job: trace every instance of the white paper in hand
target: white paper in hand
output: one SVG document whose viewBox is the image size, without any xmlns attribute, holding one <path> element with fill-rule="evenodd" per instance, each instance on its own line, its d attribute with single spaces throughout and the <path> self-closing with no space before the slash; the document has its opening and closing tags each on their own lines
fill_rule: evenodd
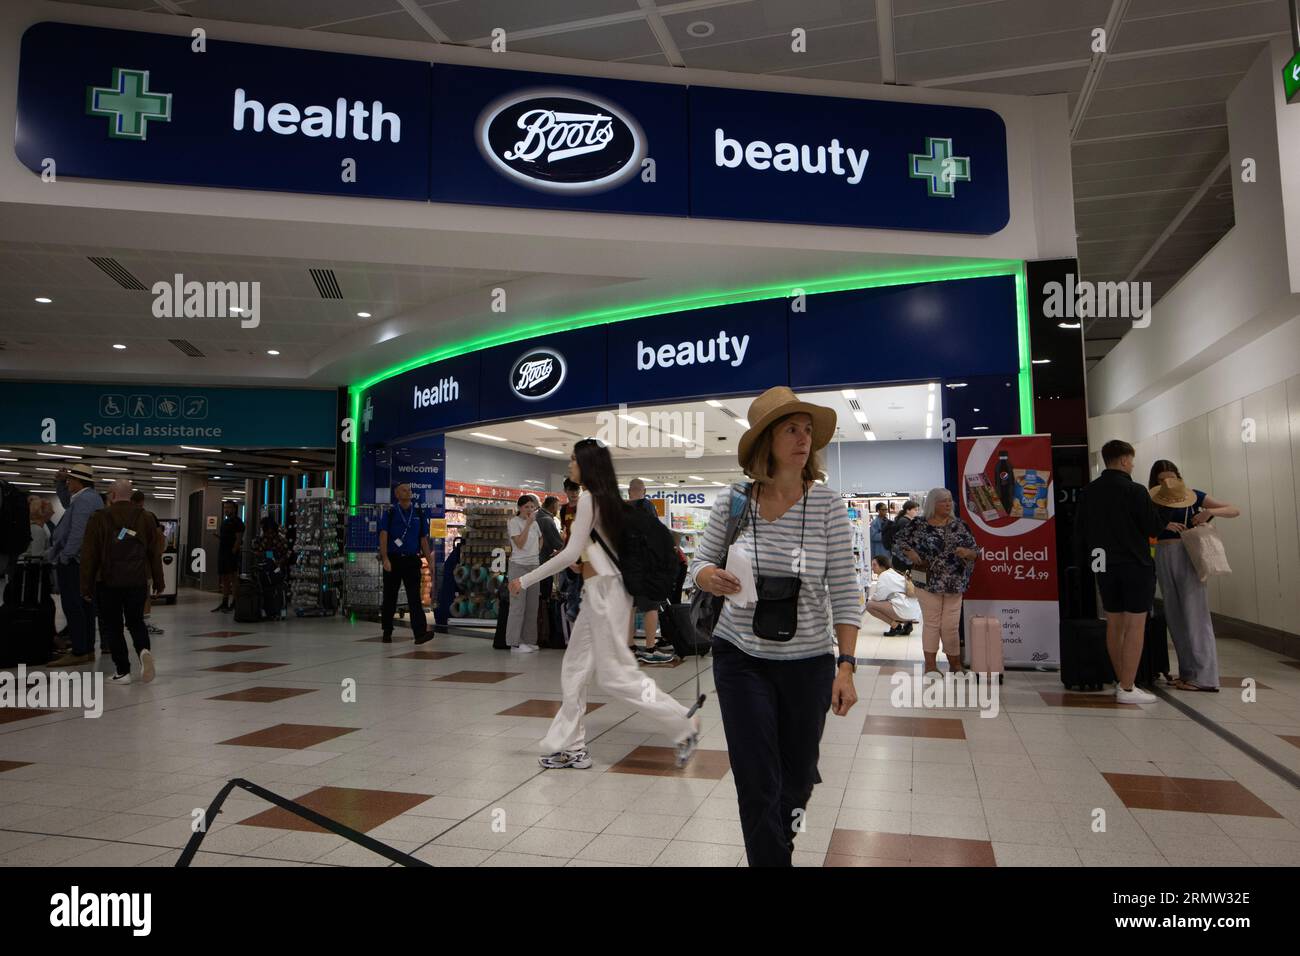
<svg viewBox="0 0 1300 956">
<path fill-rule="evenodd" d="M 740 583 L 740 592 L 726 596 L 726 600 L 737 607 L 747 607 L 756 602 L 757 598 L 756 584 L 748 551 L 738 542 L 730 546 L 725 570 L 737 578 Z"/>
</svg>

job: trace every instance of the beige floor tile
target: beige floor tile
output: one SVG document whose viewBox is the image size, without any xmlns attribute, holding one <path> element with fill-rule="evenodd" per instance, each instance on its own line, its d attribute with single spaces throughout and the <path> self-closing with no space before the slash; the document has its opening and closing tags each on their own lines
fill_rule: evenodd
<svg viewBox="0 0 1300 956">
<path fill-rule="evenodd" d="M 651 865 L 669 841 L 663 839 L 607 834 L 602 834 L 597 836 L 576 855 L 581 859 L 594 860 L 617 863 L 629 863 L 637 865 Z"/>
<path fill-rule="evenodd" d="M 703 843 L 680 840 L 672 840 L 651 865 L 658 866 L 707 867 L 735 867 L 744 856 L 744 847 L 714 843 Z"/>
<path fill-rule="evenodd" d="M 595 838 L 595 834 L 574 830 L 552 829 L 533 827 L 518 835 L 503 848 L 510 853 L 552 857 L 557 857 L 566 860 L 574 857 Z"/>
</svg>

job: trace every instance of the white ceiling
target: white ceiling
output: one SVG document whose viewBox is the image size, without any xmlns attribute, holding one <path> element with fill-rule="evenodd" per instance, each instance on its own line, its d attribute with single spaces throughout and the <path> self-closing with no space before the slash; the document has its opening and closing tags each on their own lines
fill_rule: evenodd
<svg viewBox="0 0 1300 956">
<path fill-rule="evenodd" d="M 751 73 L 1023 94 L 1068 93 L 1074 115 L 1073 172 L 1081 270 L 1085 279 L 1150 281 L 1157 300 L 1232 226 L 1233 218 L 1228 172 L 1216 172 L 1228 153 L 1224 100 L 1265 43 L 1288 32 L 1287 0 L 683 0 L 569 0 L 543 3 L 512 0 L 322 0 L 310 3 L 269 3 L 257 0 L 79 0 L 82 4 L 415 41 L 487 46 L 494 28 L 505 29 L 509 51 Z M 1098 321 L 1087 329 L 1087 356 L 1094 362 L 1115 345 L 1128 324 Z M 38 341 L 31 316 L 0 316 L 0 338 Z M 409 276 L 406 286 L 391 276 L 391 305 L 407 302 L 414 285 L 434 296 L 437 277 Z M 807 53 L 791 52 L 790 31 L 796 26 L 807 30 Z M 1108 52 L 1092 54 L 1092 30 L 1108 28 Z M 297 314 L 304 320 L 315 305 L 307 295 Z M 1184 213 L 1169 237 L 1162 234 Z"/>
</svg>

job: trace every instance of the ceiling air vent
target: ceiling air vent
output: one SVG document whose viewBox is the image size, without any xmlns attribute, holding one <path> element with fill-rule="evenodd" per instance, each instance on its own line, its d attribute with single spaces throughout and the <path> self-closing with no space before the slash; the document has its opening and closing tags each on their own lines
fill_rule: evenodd
<svg viewBox="0 0 1300 956">
<path fill-rule="evenodd" d="M 310 273 L 321 298 L 339 300 L 343 298 L 335 273 L 332 269 L 318 269 L 312 268 Z"/>
<path fill-rule="evenodd" d="M 121 264 L 115 258 L 107 257 L 89 256 L 89 260 L 122 288 L 134 291 L 148 291 L 147 287 Z"/>
<path fill-rule="evenodd" d="M 205 357 L 205 354 L 189 341 L 184 339 L 169 339 L 168 341 L 176 347 L 180 351 L 190 357 Z"/>
</svg>

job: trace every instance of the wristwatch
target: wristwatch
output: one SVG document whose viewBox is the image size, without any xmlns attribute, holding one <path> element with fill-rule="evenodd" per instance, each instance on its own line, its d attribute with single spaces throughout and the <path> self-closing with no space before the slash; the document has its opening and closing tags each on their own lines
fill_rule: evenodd
<svg viewBox="0 0 1300 956">
<path fill-rule="evenodd" d="M 837 667 L 842 664 L 847 663 L 852 667 L 853 673 L 856 673 L 856 657 L 852 655 L 842 655 L 844 654 L 838 656 L 836 663 Z"/>
</svg>

